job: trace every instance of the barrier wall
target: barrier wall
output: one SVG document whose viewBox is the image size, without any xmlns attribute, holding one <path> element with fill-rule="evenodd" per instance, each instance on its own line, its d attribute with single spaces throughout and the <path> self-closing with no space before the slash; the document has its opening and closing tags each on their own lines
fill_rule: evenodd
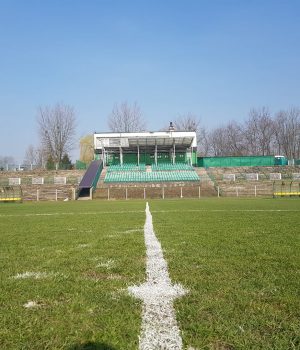
<svg viewBox="0 0 300 350">
<path fill-rule="evenodd" d="M 197 163 L 199 167 L 206 167 L 204 168 L 213 167 L 231 167 L 254 166 L 274 166 L 274 156 L 242 156 L 238 157 L 197 157 Z"/>
</svg>

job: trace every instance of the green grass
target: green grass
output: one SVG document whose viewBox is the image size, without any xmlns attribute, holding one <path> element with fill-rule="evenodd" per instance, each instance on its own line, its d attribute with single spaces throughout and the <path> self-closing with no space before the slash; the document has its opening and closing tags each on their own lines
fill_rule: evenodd
<svg viewBox="0 0 300 350">
<path fill-rule="evenodd" d="M 142 231 L 145 218 L 145 201 L 94 201 L 86 202 L 0 204 L 0 261 L 1 267 L 0 292 L 0 349 L 62 349 L 66 350 L 93 349 L 137 349 L 141 322 L 141 303 L 127 295 L 127 286 L 145 282 L 145 249 Z M 185 348 L 210 349 L 300 349 L 300 236 L 299 231 L 300 203 L 299 199 L 202 199 L 198 200 L 149 201 L 155 230 L 162 245 L 172 281 L 180 283 L 190 291 L 187 295 L 176 301 L 175 308 Z M 47 277 L 40 279 L 16 279 L 12 277 L 27 271 L 48 273 Z M 36 301 L 39 307 L 27 309 L 23 305 L 29 301 Z"/>
<path fill-rule="evenodd" d="M 67 203 L 53 203 L 4 205 L 0 206 L 1 258 L 1 282 L 0 305 L 1 309 L 0 342 L 0 349 L 78 349 L 85 348 L 82 344 L 95 344 L 90 349 L 136 349 L 140 327 L 140 303 L 127 295 L 126 289 L 128 285 L 143 282 L 145 277 L 144 244 L 142 232 L 144 221 L 144 203 L 67 202 Z M 12 279 L 18 274 L 27 271 L 53 273 L 47 279 Z M 26 309 L 23 305 L 29 301 L 35 301 L 41 304 L 38 308 Z"/>
<path fill-rule="evenodd" d="M 177 318 L 179 322 L 185 345 L 201 349 L 300 349 L 300 241 L 299 226 L 300 202 L 296 200 L 216 200 L 180 202 L 152 202 L 150 206 L 157 235 L 165 250 L 165 257 L 169 264 L 170 274 L 173 281 L 179 282 L 190 290 L 189 294 L 176 302 Z"/>
</svg>

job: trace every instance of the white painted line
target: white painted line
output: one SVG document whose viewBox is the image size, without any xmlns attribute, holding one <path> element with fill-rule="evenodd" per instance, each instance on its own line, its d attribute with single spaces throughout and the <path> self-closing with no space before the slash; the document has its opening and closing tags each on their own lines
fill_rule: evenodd
<svg viewBox="0 0 300 350">
<path fill-rule="evenodd" d="M 88 211 L 82 212 L 63 212 L 43 213 L 38 213 L 18 214 L 0 214 L 0 217 L 31 217 L 56 216 L 60 216 L 89 215 L 98 215 L 103 214 L 101 215 L 114 214 L 112 215 L 118 214 L 139 213 L 144 213 L 144 210 L 123 210 L 119 211 L 107 211 L 87 212 Z"/>
<path fill-rule="evenodd" d="M 177 209 L 171 210 L 173 209 L 167 210 L 154 210 L 151 212 L 156 213 L 169 213 L 194 212 L 203 212 L 207 213 L 212 212 L 299 212 L 300 210 L 294 209 L 267 209 L 185 209 L 181 208 L 183 209 Z"/>
<path fill-rule="evenodd" d="M 173 306 L 173 301 L 177 298 L 184 295 L 186 292 L 183 287 L 177 284 L 173 285 L 169 276 L 167 264 L 163 256 L 161 245 L 154 233 L 151 214 L 147 202 L 146 207 L 146 221 L 144 227 L 144 232 L 147 260 L 146 267 L 147 281 L 139 286 L 133 286 L 128 288 L 130 294 L 144 301 L 143 307 L 142 324 L 141 334 L 139 340 L 139 350 L 156 350 L 160 349 L 171 350 L 178 350 L 182 349 L 182 341 L 179 328 L 176 321 L 175 312 Z"/>
<path fill-rule="evenodd" d="M 121 211 L 110 211 L 88 212 L 66 212 L 42 213 L 18 214 L 0 214 L 0 217 L 29 217 L 58 216 L 91 215 L 106 215 L 110 214 L 114 215 L 117 214 L 140 213 L 145 212 L 141 210 L 131 210 L 125 211 L 127 210 Z M 167 213 L 198 212 L 203 212 L 207 213 L 212 212 L 284 212 L 300 212 L 300 209 L 187 209 L 181 208 L 183 209 L 157 210 L 153 210 L 152 213 Z"/>
<path fill-rule="evenodd" d="M 31 272 L 27 271 L 23 273 L 20 273 L 12 277 L 12 278 L 17 279 L 26 279 L 30 278 L 37 279 L 42 279 L 50 277 L 55 277 L 57 274 L 50 272 L 51 273 L 43 272 Z"/>
</svg>

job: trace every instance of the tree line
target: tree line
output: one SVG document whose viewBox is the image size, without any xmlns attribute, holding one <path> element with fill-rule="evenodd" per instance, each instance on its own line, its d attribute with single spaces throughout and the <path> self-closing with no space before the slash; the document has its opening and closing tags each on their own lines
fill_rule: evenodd
<svg viewBox="0 0 300 350">
<path fill-rule="evenodd" d="M 26 152 L 24 163 L 27 164 L 34 164 L 41 167 L 46 167 L 49 169 L 57 169 L 60 167 L 70 168 L 71 162 L 69 153 L 75 146 L 76 122 L 76 118 L 74 108 L 68 105 L 62 103 L 58 103 L 51 107 L 47 106 L 38 108 L 37 119 L 39 142 L 38 146 L 29 145 Z"/>
<path fill-rule="evenodd" d="M 206 156 L 235 156 L 258 155 L 283 155 L 290 159 L 300 159 L 300 109 L 296 107 L 280 111 L 272 115 L 267 107 L 251 109 L 247 118 L 239 122 L 234 120 L 214 128 L 207 128 L 197 115 L 190 113 L 179 115 L 172 121 L 176 131 L 193 131 L 197 133 L 199 155 Z M 37 146 L 29 145 L 26 151 L 24 163 L 51 168 L 57 168 L 61 165 L 71 165 L 70 152 L 76 145 L 75 137 L 76 133 L 76 115 L 73 107 L 62 103 L 58 103 L 51 107 L 39 107 L 37 115 L 39 142 Z M 107 124 L 110 132 L 138 132 L 146 130 L 146 122 L 140 107 L 137 103 L 131 105 L 127 102 L 115 104 L 107 119 Z M 80 160 L 87 163 L 93 159 L 93 135 L 87 135 L 80 140 Z M 1 157 L 1 164 L 11 158 Z M 156 129 L 169 130 L 168 125 Z"/>
<path fill-rule="evenodd" d="M 198 145 L 198 153 L 203 156 L 229 156 L 266 155 L 282 155 L 290 159 L 300 159 L 300 109 L 296 107 L 291 108 L 287 110 L 281 110 L 272 116 L 268 108 L 264 107 L 251 109 L 247 118 L 241 122 L 231 121 L 224 125 L 214 128 L 208 129 L 195 114 L 189 113 L 176 117 L 173 122 L 176 131 L 194 131 L 197 133 Z M 127 132 L 142 131 L 146 129 L 146 124 L 140 109 L 135 103 L 132 107 L 126 103 L 119 106 L 116 105 L 108 118 L 108 123 L 111 131 L 120 132 Z M 164 126 L 161 130 L 168 130 L 168 126 Z"/>
<path fill-rule="evenodd" d="M 200 129 L 200 153 L 204 155 L 219 156 L 272 155 L 282 155 L 290 159 L 300 159 L 300 109 L 295 107 L 286 110 L 282 110 L 272 116 L 268 108 L 263 107 L 259 109 L 252 109 L 249 113 L 248 118 L 241 122 L 231 121 L 223 126 L 217 127 L 206 132 L 205 128 Z"/>
</svg>

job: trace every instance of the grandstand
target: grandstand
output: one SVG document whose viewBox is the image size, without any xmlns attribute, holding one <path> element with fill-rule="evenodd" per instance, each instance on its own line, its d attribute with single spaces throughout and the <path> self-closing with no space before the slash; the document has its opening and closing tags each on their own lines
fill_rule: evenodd
<svg viewBox="0 0 300 350">
<path fill-rule="evenodd" d="M 197 141 L 195 132 L 186 132 L 174 131 L 171 126 L 169 131 L 163 132 L 116 133 L 94 133 L 95 158 L 102 160 L 103 166 L 107 168 L 106 175 L 104 179 L 104 184 L 119 183 L 142 183 L 171 182 L 199 181 L 199 177 L 193 167 L 197 164 Z"/>
<path fill-rule="evenodd" d="M 193 167 L 189 164 L 181 163 L 174 164 L 166 163 L 147 165 L 143 164 L 137 165 L 128 163 L 122 165 L 118 164 L 107 166 L 102 169 L 102 159 L 91 163 L 86 171 L 81 170 L 55 171 L 38 170 L 18 172 L 0 172 L 0 202 L 9 202 L 21 199 L 25 201 L 43 201 L 48 200 L 57 201 L 64 200 L 97 198 L 102 199 L 143 199 L 194 198 L 218 196 L 223 197 L 300 197 L 300 173 L 299 166 L 278 166 L 268 167 L 264 166 L 240 167 L 213 167 L 209 168 L 199 167 Z M 201 180 L 187 179 L 188 172 L 197 176 Z M 185 172 L 184 179 L 179 175 Z M 21 196 L 17 195 L 18 190 Z"/>
<path fill-rule="evenodd" d="M 287 165 L 287 160 L 280 156 L 214 157 L 197 157 L 197 141 L 195 132 L 187 132 L 175 131 L 170 127 L 169 131 L 125 133 L 94 133 L 94 161 L 80 168 L 86 170 L 47 171 L 43 169 L 27 170 L 20 172 L 0 171 L 0 184 L 2 188 L 0 199 L 5 202 L 21 199 L 25 201 L 34 200 L 38 201 L 51 200 L 91 199 L 95 198 L 104 199 L 195 198 L 216 196 L 221 197 L 241 197 L 300 196 L 300 176 L 299 165 Z M 21 195 L 14 195 L 19 187 Z"/>
<path fill-rule="evenodd" d="M 51 200 L 56 201 L 70 199 L 70 200 L 75 198 L 76 190 L 80 181 L 84 174 L 83 170 L 54 170 L 36 169 L 30 170 L 20 172 L 12 171 L 5 172 L 7 171 L 0 172 L 0 201 L 3 202 L 13 201 L 13 199 L 5 199 L 5 197 L 10 198 L 20 198 L 24 201 L 46 201 Z M 10 194 L 8 194 L 8 189 L 10 189 Z"/>
<path fill-rule="evenodd" d="M 300 192 L 300 177 L 299 168 L 296 166 L 254 166 L 238 167 L 213 167 L 206 169 L 202 167 L 202 172 L 206 172 L 221 196 L 226 197 L 259 197 L 282 196 L 290 196 L 295 195 L 299 196 Z"/>
<path fill-rule="evenodd" d="M 117 182 L 168 182 L 195 181 L 199 181 L 199 177 L 195 171 L 192 166 L 185 164 L 167 164 L 163 163 L 159 165 L 153 165 L 146 170 L 145 165 L 141 165 L 137 166 L 131 164 L 122 166 L 116 165 L 111 165 L 109 168 L 106 176 L 104 182 L 108 183 Z"/>
</svg>

